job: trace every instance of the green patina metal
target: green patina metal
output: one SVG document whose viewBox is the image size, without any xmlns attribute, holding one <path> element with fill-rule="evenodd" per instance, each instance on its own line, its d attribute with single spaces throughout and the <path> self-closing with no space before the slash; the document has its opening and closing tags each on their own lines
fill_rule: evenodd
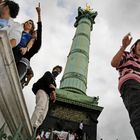
<svg viewBox="0 0 140 140">
<path fill-rule="evenodd" d="M 68 72 L 70 73 L 65 73 L 61 81 L 62 82 L 66 79 L 70 80 L 68 79 L 72 78 L 76 78 L 83 82 L 86 87 L 87 85 L 87 80 L 85 76 L 79 73 L 73 72 Z M 71 86 L 71 88 L 77 89 L 75 88 Z M 82 90 L 81 92 L 83 92 Z M 62 87 L 62 89 L 63 89 L 63 88 Z M 80 90 L 80 89 L 79 88 L 79 90 Z"/>
<path fill-rule="evenodd" d="M 76 50 L 72 50 L 69 54 L 70 55 L 73 53 L 80 53 L 86 56 L 89 61 L 89 56 L 87 52 L 81 49 L 74 49 Z"/>
<path fill-rule="evenodd" d="M 58 89 L 56 90 L 57 94 L 57 100 L 63 102 L 76 105 L 87 108 L 101 111 L 102 109 L 102 107 L 99 107 L 98 104 L 99 97 L 90 97 L 85 95 L 79 94 L 74 93 L 76 92 L 67 91 L 62 89 Z"/>
<path fill-rule="evenodd" d="M 90 97 L 86 95 L 87 83 L 87 75 L 88 71 L 89 55 L 90 37 L 90 33 L 92 29 L 92 25 L 95 23 L 94 20 L 97 15 L 97 12 L 93 12 L 84 10 L 79 7 L 78 10 L 78 16 L 76 17 L 76 21 L 74 25 L 76 28 L 77 26 L 76 32 L 74 36 L 70 52 L 68 56 L 68 58 L 63 77 L 62 78 L 60 85 L 60 89 L 57 89 L 57 100 L 63 102 L 70 104 L 72 104 L 83 107 L 100 111 L 102 111 L 103 108 L 98 106 L 98 97 Z"/>
<path fill-rule="evenodd" d="M 86 18 L 90 20 L 91 24 L 91 31 L 93 28 L 93 24 L 96 22 L 94 20 L 97 15 L 97 12 L 93 11 L 91 11 L 83 10 L 80 6 L 78 9 L 78 16 L 76 17 L 76 21 L 74 25 L 76 27 L 80 24 L 78 23 L 82 18 Z M 89 23 L 85 22 L 85 24 L 89 24 L 90 25 Z M 84 22 L 83 20 L 82 22 Z"/>
<path fill-rule="evenodd" d="M 90 37 L 90 33 L 92 29 L 92 25 L 95 23 L 94 20 L 97 15 L 97 12 L 88 11 L 84 10 L 79 7 L 78 10 L 78 16 L 76 17 L 76 21 L 74 25 L 76 28 L 77 26 L 76 32 L 74 36 L 70 52 L 68 56 L 68 58 L 64 73 L 60 85 L 60 89 L 65 89 L 63 90 L 72 91 L 81 94 L 86 94 L 87 84 L 87 75 L 88 71 L 89 55 Z"/>
</svg>

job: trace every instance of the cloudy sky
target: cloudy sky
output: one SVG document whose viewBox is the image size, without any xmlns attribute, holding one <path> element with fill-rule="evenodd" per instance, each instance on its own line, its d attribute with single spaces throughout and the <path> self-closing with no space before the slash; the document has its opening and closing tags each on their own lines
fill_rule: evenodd
<svg viewBox="0 0 140 140">
<path fill-rule="evenodd" d="M 100 96 L 99 105 L 105 107 L 98 119 L 99 120 L 98 127 L 98 140 L 102 138 L 105 140 L 116 140 L 118 137 L 118 140 L 136 140 L 132 129 L 129 123 L 129 119 L 121 98 L 117 88 L 118 80 L 118 74 L 116 70 L 111 67 L 110 62 L 113 56 L 117 51 L 121 45 L 121 38 L 130 31 L 133 37 L 132 43 L 134 43 L 137 38 L 138 40 L 140 33 L 140 1 L 138 0 L 83 0 L 40 0 L 41 4 L 42 12 L 43 34 L 42 43 L 42 47 L 38 54 L 31 60 L 31 65 L 34 71 L 35 76 L 30 83 L 29 86 L 24 89 L 24 94 L 29 111 L 30 117 L 34 109 L 35 103 L 35 97 L 31 91 L 32 84 L 36 81 L 43 75 L 45 71 L 49 70 L 57 64 L 62 65 L 64 68 L 66 63 L 68 53 L 70 49 L 75 30 L 73 26 L 75 19 L 77 15 L 77 10 L 78 6 L 85 7 L 86 3 L 89 3 L 94 10 L 98 12 L 98 15 L 95 20 L 96 24 L 94 24 L 92 33 L 91 34 L 90 59 L 88 77 L 88 84 L 87 95 L 92 96 Z M 37 15 L 35 9 L 39 0 L 14 0 L 20 4 L 20 12 L 16 20 L 22 23 L 23 22 L 31 18 L 36 22 L 37 20 Z M 58 87 L 61 77 L 62 79 L 62 74 L 58 77 L 57 81 Z"/>
</svg>

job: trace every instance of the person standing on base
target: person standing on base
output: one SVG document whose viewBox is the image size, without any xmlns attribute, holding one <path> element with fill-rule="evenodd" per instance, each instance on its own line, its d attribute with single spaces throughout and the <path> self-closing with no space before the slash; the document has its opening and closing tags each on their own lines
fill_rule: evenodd
<svg viewBox="0 0 140 140">
<path fill-rule="evenodd" d="M 47 114 L 49 106 L 49 97 L 50 99 L 54 104 L 56 100 L 56 95 L 55 90 L 56 86 L 55 79 L 61 72 L 62 71 L 62 67 L 57 65 L 53 68 L 52 73 L 48 71 L 35 83 L 34 82 L 32 90 L 36 96 L 36 104 L 35 109 L 31 118 L 31 122 L 34 129 L 36 129 L 41 125 Z"/>
<path fill-rule="evenodd" d="M 111 63 L 112 67 L 115 67 L 119 72 L 119 83 L 118 87 L 125 106 L 129 114 L 130 120 L 130 122 L 132 126 L 137 139 L 138 140 L 140 140 L 140 39 L 137 40 L 132 46 L 130 50 L 130 52 L 124 50 L 128 47 L 132 40 L 130 33 L 128 33 L 122 40 L 122 46 L 113 58 Z"/>
<path fill-rule="evenodd" d="M 82 140 L 83 138 L 83 120 L 82 120 L 79 125 L 79 139 Z"/>
</svg>

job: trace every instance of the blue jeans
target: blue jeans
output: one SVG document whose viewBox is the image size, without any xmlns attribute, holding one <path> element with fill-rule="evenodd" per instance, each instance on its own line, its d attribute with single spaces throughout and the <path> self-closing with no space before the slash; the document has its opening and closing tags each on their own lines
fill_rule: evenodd
<svg viewBox="0 0 140 140">
<path fill-rule="evenodd" d="M 135 80 L 127 80 L 122 86 L 120 90 L 121 94 L 121 96 L 123 100 L 125 106 L 128 111 L 131 125 L 132 126 L 137 139 L 138 140 L 140 140 L 140 83 Z"/>
</svg>

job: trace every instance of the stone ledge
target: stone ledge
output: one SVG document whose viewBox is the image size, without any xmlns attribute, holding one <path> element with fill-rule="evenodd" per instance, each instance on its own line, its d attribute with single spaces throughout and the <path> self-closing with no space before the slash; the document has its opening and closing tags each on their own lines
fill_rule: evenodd
<svg viewBox="0 0 140 140">
<path fill-rule="evenodd" d="M 22 124 L 24 125 L 24 128 L 22 132 L 23 137 L 26 139 L 32 135 L 32 131 L 31 124 L 28 112 L 23 94 L 19 79 L 15 63 L 11 47 L 7 36 L 7 32 L 5 31 L 0 31 L 0 114 L 1 112 L 0 118 L 1 116 L 0 120 L 2 120 L 0 124 L 6 123 L 11 134 L 13 134 L 17 131 L 18 127 Z"/>
</svg>

